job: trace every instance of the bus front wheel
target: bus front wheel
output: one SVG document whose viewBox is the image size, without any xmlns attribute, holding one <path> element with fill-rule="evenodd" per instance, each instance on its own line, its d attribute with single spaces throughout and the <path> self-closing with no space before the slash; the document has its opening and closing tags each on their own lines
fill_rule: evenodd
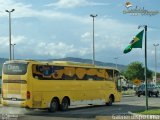
<svg viewBox="0 0 160 120">
<path fill-rule="evenodd" d="M 61 111 L 64 111 L 68 110 L 69 105 L 69 101 L 68 98 L 64 97 L 66 98 L 63 98 L 61 105 Z"/>
<path fill-rule="evenodd" d="M 56 112 L 58 109 L 58 101 L 55 99 L 53 99 L 50 104 L 49 112 Z"/>
</svg>

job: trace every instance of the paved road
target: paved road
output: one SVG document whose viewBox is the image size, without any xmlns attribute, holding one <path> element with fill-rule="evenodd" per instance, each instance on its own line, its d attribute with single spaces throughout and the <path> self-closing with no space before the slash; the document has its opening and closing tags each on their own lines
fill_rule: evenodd
<svg viewBox="0 0 160 120">
<path fill-rule="evenodd" d="M 140 111 L 145 109 L 145 97 L 139 97 L 135 96 L 133 97 L 123 97 L 121 102 L 120 103 L 116 103 L 112 106 L 107 106 L 103 105 L 93 106 L 73 107 L 68 110 L 69 111 L 64 112 L 48 113 L 48 111 L 42 110 L 38 110 L 28 111 L 24 109 L 20 108 L 8 107 L 0 107 L 0 113 L 5 114 L 19 114 L 19 116 L 20 120 L 27 120 L 32 118 L 34 120 L 38 120 L 45 119 L 50 120 L 48 119 L 53 119 L 57 120 L 58 118 L 62 120 L 70 120 L 74 119 L 79 120 L 92 120 L 97 116 L 111 116 L 114 114 L 129 114 L 130 111 L 134 112 L 135 111 Z M 159 108 L 160 110 L 160 98 L 158 98 L 152 97 L 154 98 L 149 98 L 149 108 Z"/>
</svg>

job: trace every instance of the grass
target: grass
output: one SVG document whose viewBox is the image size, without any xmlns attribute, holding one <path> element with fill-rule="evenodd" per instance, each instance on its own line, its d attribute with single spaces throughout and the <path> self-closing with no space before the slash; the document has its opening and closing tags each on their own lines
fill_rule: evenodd
<svg viewBox="0 0 160 120">
<path fill-rule="evenodd" d="M 154 109 L 150 110 L 147 110 L 139 112 L 137 112 L 138 114 L 147 115 L 160 115 L 160 109 Z"/>
</svg>

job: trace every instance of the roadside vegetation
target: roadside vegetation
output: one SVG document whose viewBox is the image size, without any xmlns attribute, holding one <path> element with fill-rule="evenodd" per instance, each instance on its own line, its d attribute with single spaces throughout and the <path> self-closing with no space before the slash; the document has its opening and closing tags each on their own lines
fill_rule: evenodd
<svg viewBox="0 0 160 120">
<path fill-rule="evenodd" d="M 160 109 L 150 109 L 152 110 L 147 110 L 139 112 L 137 112 L 138 114 L 147 115 L 160 115 Z"/>
<path fill-rule="evenodd" d="M 122 72 L 122 74 L 130 81 L 128 82 L 133 82 L 133 80 L 138 79 L 142 81 L 143 82 L 145 77 L 144 74 L 144 70 L 145 68 L 141 62 L 133 62 L 129 64 L 127 68 L 128 69 Z M 152 71 L 148 69 L 147 72 L 147 77 L 148 79 L 152 79 Z"/>
</svg>

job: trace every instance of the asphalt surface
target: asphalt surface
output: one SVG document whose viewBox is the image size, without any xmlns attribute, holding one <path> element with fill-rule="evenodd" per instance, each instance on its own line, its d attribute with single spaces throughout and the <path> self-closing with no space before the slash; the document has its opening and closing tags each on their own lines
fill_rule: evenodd
<svg viewBox="0 0 160 120">
<path fill-rule="evenodd" d="M 7 107 L 0 106 L 0 113 L 5 117 L 4 115 L 18 115 L 18 120 L 51 120 L 74 120 L 93 120 L 97 117 L 95 116 L 107 116 L 109 117 L 113 115 L 120 114 L 130 114 L 130 112 L 140 111 L 145 110 L 146 107 L 144 106 L 146 105 L 145 100 L 145 96 L 140 97 L 134 96 L 125 96 L 127 97 L 123 97 L 121 102 L 117 103 L 114 103 L 113 106 L 98 105 L 94 106 L 73 106 L 67 111 L 63 112 L 59 111 L 54 113 L 48 113 L 48 111 L 44 110 L 27 110 L 23 108 Z M 157 97 L 153 97 L 148 99 L 149 103 L 149 109 L 154 108 L 159 108 L 160 110 L 160 97 L 156 98 Z"/>
</svg>

